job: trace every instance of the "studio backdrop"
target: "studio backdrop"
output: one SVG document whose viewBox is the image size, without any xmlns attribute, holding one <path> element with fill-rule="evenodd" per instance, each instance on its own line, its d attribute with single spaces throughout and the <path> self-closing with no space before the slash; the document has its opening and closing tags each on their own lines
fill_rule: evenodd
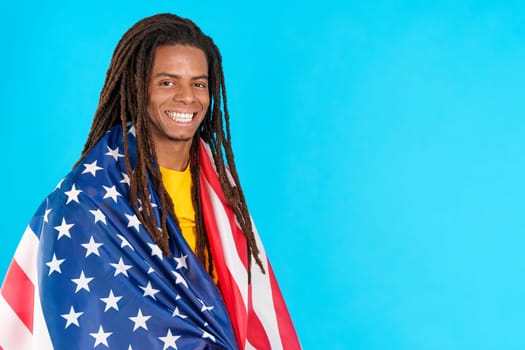
<svg viewBox="0 0 525 350">
<path fill-rule="evenodd" d="M 388 349 L 505 350 L 525 348 L 525 28 L 525 3 L 518 1 L 333 1 L 317 2 L 265 1 L 261 2 L 119 1 L 93 1 L 83 2 L 4 1 L 0 5 L 1 126 L 0 131 L 2 201 L 0 205 L 0 280 L 4 277 L 17 244 L 33 212 L 78 159 L 87 136 L 113 49 L 126 29 L 141 18 L 164 11 L 191 18 L 212 36 L 222 51 L 236 163 L 250 209 L 267 250 L 304 349 Z"/>
</svg>

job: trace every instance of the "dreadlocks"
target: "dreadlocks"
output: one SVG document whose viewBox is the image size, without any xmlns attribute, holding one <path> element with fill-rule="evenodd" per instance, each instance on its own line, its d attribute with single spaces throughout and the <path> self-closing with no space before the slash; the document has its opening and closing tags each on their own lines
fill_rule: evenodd
<svg viewBox="0 0 525 350">
<path fill-rule="evenodd" d="M 148 119 L 148 86 L 156 48 L 161 46 L 178 44 L 192 46 L 203 50 L 207 58 L 209 74 L 210 104 L 205 118 L 193 138 L 190 153 L 190 169 L 192 180 L 192 198 L 196 216 L 196 253 L 211 275 L 213 268 L 210 247 L 204 225 L 202 212 L 199 175 L 200 171 L 200 137 L 209 144 L 216 167 L 221 185 L 228 203 L 233 209 L 237 220 L 246 238 L 249 270 L 252 256 L 264 273 L 253 231 L 252 224 L 236 169 L 232 152 L 226 94 L 221 55 L 211 38 L 205 35 L 192 21 L 170 14 L 160 14 L 140 20 L 123 35 L 114 52 L 91 128 L 79 162 L 83 159 L 86 155 L 112 126 L 120 123 L 123 129 L 126 170 L 130 180 L 130 200 L 137 216 L 164 254 L 169 255 L 167 217 L 171 216 L 179 226 L 173 207 L 173 203 L 163 184 Z M 148 185 L 148 178 L 152 181 L 153 188 L 159 193 L 161 213 L 159 230 L 153 213 Z M 136 161 L 133 168 L 129 158 L 128 127 L 131 121 L 137 134 Z"/>
</svg>

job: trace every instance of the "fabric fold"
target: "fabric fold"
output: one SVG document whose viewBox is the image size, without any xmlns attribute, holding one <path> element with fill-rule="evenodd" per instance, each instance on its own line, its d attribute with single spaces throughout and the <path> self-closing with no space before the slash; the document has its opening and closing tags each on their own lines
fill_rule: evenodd
<svg viewBox="0 0 525 350">
<path fill-rule="evenodd" d="M 220 290 L 181 235 L 172 218 L 168 218 L 170 257 L 164 255 L 137 218 L 129 202 L 129 181 L 124 168 L 122 127 L 114 126 L 43 202 L 30 223 L 7 276 L 11 276 L 22 265 L 36 270 L 36 281 L 15 278 L 5 279 L 0 298 L 1 327 L 0 346 L 5 350 L 20 349 L 19 344 L 24 344 L 24 349 L 91 349 L 95 348 L 128 349 L 244 349 L 253 346 L 259 349 L 300 349 L 297 336 L 285 338 L 283 332 L 296 334 L 270 268 L 266 275 L 260 274 L 257 264 L 253 264 L 252 273 L 265 289 L 254 293 L 247 280 L 246 243 L 230 208 L 224 200 L 207 146 L 201 143 L 201 181 L 203 214 L 219 279 Z M 34 316 L 30 325 L 21 321 L 16 306 L 34 302 Z M 7 294 L 28 281 L 35 287 L 31 293 L 20 293 L 20 299 Z M 158 222 L 160 215 L 159 200 L 149 181 L 153 210 Z M 130 153 L 134 155 L 135 137 L 131 127 L 128 137 Z M 259 240 L 263 261 L 268 264 L 266 256 Z M 18 340 L 7 334 L 4 330 L 20 335 Z M 26 253 L 37 252 L 36 258 Z"/>
</svg>

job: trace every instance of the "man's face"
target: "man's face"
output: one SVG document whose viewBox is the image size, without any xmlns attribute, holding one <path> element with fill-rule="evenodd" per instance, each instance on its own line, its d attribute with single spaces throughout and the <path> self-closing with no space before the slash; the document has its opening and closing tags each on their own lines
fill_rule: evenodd
<svg viewBox="0 0 525 350">
<path fill-rule="evenodd" d="M 148 87 L 148 111 L 151 124 L 152 136 L 157 152 L 168 152 L 176 145 L 182 143 L 190 144 L 193 137 L 206 114 L 210 103 L 208 84 L 208 65 L 206 57 L 202 50 L 192 46 L 178 45 L 159 46 L 156 50 Z"/>
</svg>

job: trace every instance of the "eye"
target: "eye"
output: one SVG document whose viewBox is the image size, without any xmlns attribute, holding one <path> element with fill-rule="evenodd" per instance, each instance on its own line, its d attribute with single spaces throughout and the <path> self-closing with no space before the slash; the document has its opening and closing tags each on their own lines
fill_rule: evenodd
<svg viewBox="0 0 525 350">
<path fill-rule="evenodd" d="M 200 88 L 207 88 L 207 84 L 205 83 L 200 82 L 196 82 L 195 85 L 195 87 Z"/>
<path fill-rule="evenodd" d="M 172 81 L 160 81 L 159 84 L 161 86 L 173 86 L 174 84 L 174 82 Z"/>
</svg>

